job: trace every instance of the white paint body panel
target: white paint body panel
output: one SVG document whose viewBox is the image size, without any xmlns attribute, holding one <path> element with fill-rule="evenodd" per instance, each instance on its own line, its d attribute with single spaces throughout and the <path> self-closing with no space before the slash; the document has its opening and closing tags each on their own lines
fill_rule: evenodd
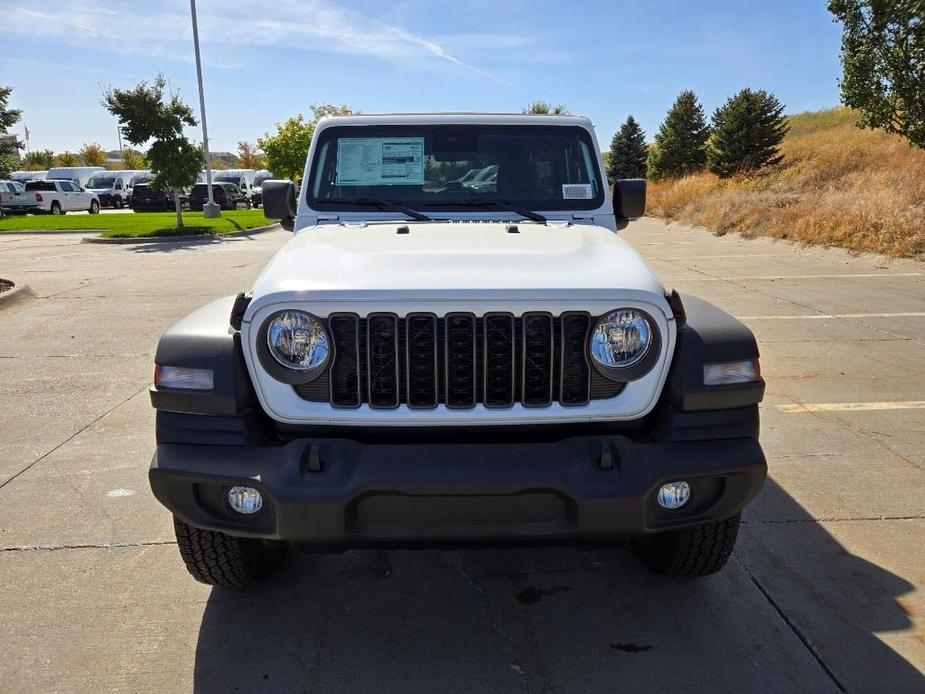
<svg viewBox="0 0 925 694">
<path fill-rule="evenodd" d="M 616 234 L 612 206 L 608 194 L 601 209 L 588 211 L 541 211 L 552 221 L 547 225 L 528 222 L 509 212 L 439 213 L 452 221 L 426 222 L 405 221 L 395 212 L 320 213 L 307 207 L 305 187 L 300 193 L 295 235 L 274 257 L 256 280 L 241 329 L 246 361 L 262 408 L 275 420 L 292 424 L 401 426 L 498 425 L 632 420 L 646 415 L 655 406 L 667 376 L 677 331 L 664 288 L 639 255 Z M 276 380 L 262 370 L 255 349 L 261 324 L 276 311 L 293 307 L 323 318 L 334 312 L 352 312 L 363 316 L 373 312 L 391 312 L 403 316 L 414 311 L 435 313 L 508 311 L 518 316 L 527 311 L 547 311 L 557 315 L 567 311 L 585 311 L 598 316 L 619 307 L 637 307 L 652 315 L 661 336 L 659 363 L 645 376 L 628 384 L 619 396 L 578 407 L 494 408 L 449 409 L 442 405 L 427 411 L 402 406 L 388 410 L 369 408 L 341 409 L 301 399 L 290 385 Z M 585 118 L 508 115 L 425 115 L 363 116 L 322 120 L 318 127 L 304 175 L 307 182 L 317 134 L 327 126 L 432 123 L 534 124 L 580 126 L 594 132 Z M 508 233 L 507 225 L 516 221 L 519 233 Z M 408 233 L 396 233 L 399 226 L 408 226 Z"/>
</svg>

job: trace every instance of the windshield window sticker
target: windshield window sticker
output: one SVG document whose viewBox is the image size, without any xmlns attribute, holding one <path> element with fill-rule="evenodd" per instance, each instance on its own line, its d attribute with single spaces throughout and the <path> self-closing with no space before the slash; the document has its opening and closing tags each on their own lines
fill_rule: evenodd
<svg viewBox="0 0 925 694">
<path fill-rule="evenodd" d="M 592 184 L 562 184 L 562 195 L 564 199 L 593 199 Z"/>
<path fill-rule="evenodd" d="M 396 138 L 338 138 L 338 147 L 336 171 L 336 185 L 424 185 L 424 137 Z"/>
</svg>

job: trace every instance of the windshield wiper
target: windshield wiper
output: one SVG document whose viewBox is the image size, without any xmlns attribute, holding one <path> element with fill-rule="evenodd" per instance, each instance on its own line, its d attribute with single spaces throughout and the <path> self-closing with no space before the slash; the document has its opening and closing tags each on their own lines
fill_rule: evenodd
<svg viewBox="0 0 925 694">
<path fill-rule="evenodd" d="M 432 203 L 435 205 L 456 205 L 466 207 L 479 207 L 510 211 L 524 218 L 540 223 L 547 223 L 547 218 L 540 214 L 531 210 L 517 206 L 506 200 L 493 198 L 488 198 L 484 199 L 468 199 L 460 201 L 448 201 L 441 203 Z"/>
<path fill-rule="evenodd" d="M 318 200 L 318 202 L 341 204 L 353 204 L 361 206 L 374 206 L 384 210 L 391 210 L 400 212 L 417 221 L 432 221 L 430 217 L 412 208 L 398 202 L 377 198 L 363 197 L 361 198 L 323 198 Z"/>
</svg>

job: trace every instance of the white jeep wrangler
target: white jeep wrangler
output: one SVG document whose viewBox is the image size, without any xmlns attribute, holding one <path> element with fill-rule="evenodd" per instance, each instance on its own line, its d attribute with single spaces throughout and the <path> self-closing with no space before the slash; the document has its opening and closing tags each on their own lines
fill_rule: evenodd
<svg viewBox="0 0 925 694">
<path fill-rule="evenodd" d="M 151 400 L 157 411 L 157 449 L 149 474 L 154 495 L 173 513 L 180 551 L 192 576 L 209 584 L 239 585 L 267 575 L 290 542 L 323 552 L 354 547 L 527 542 L 612 543 L 628 538 L 648 567 L 661 574 L 695 577 L 720 570 L 732 552 L 741 511 L 765 482 L 766 463 L 758 441 L 758 405 L 764 393 L 754 337 L 740 322 L 701 300 L 666 290 L 617 231 L 645 211 L 645 181 L 625 180 L 608 189 L 595 135 L 588 119 L 568 116 L 440 114 L 324 118 L 316 127 L 300 192 L 287 180 L 263 183 L 265 214 L 295 233 L 247 292 L 210 303 L 170 328 L 159 341 Z"/>
</svg>

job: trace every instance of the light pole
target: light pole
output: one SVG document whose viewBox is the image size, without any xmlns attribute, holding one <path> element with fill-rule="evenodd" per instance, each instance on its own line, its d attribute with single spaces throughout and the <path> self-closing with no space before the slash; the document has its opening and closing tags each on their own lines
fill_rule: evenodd
<svg viewBox="0 0 925 694">
<path fill-rule="evenodd" d="M 220 208 L 214 203 L 212 187 L 212 175 L 209 160 L 209 149 L 201 65 L 196 8 L 195 0 L 190 0 L 191 7 L 192 25 L 195 54 L 203 137 L 203 143 L 206 177 L 208 201 L 203 207 L 203 213 L 205 218 L 215 218 L 220 217 Z"/>
</svg>

